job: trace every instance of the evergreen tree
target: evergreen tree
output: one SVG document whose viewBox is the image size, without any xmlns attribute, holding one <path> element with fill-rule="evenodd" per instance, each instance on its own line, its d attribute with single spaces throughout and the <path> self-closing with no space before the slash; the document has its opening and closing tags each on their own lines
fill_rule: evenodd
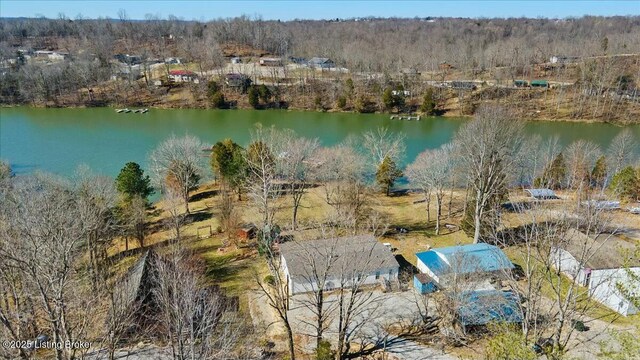
<svg viewBox="0 0 640 360">
<path fill-rule="evenodd" d="M 637 171 L 633 167 L 629 166 L 624 168 L 618 173 L 614 175 L 609 186 L 611 190 L 622 198 L 630 200 L 634 200 L 640 198 L 640 177 Z"/>
<path fill-rule="evenodd" d="M 215 144 L 212 148 L 211 159 L 210 163 L 215 174 L 237 191 L 240 198 L 240 189 L 247 175 L 247 165 L 243 155 L 244 149 L 230 139 L 226 139 Z"/>
<path fill-rule="evenodd" d="M 385 157 L 383 161 L 379 164 L 378 169 L 376 173 L 376 182 L 380 185 L 382 190 L 389 196 L 391 187 L 392 187 L 397 179 L 403 176 L 403 172 L 399 169 L 394 161 L 388 157 Z"/>
<path fill-rule="evenodd" d="M 271 91 L 269 89 L 266 85 L 263 84 L 258 87 L 259 96 L 261 100 L 265 103 L 269 103 L 271 99 L 272 95 Z"/>
<path fill-rule="evenodd" d="M 591 173 L 591 182 L 592 186 L 597 187 L 603 187 L 605 183 L 607 174 L 607 170 L 606 157 L 602 155 L 597 161 Z"/>
<path fill-rule="evenodd" d="M 543 174 L 542 179 L 537 179 L 536 184 L 553 189 L 558 189 L 562 187 L 566 177 L 566 171 L 567 173 L 566 165 L 563 154 L 559 153 L 547 166 Z"/>
<path fill-rule="evenodd" d="M 388 110 L 392 109 L 395 105 L 394 97 L 391 89 L 387 88 L 384 92 L 382 96 L 382 101 L 384 106 L 386 110 Z"/>
<path fill-rule="evenodd" d="M 260 104 L 259 101 L 259 97 L 260 95 L 258 90 L 255 86 L 251 86 L 248 91 L 248 101 L 251 106 L 255 109 L 258 109 Z"/>
<path fill-rule="evenodd" d="M 220 91 L 218 91 L 213 94 L 210 98 L 212 107 L 220 109 L 225 107 L 226 103 L 224 96 Z"/>
<path fill-rule="evenodd" d="M 145 176 L 143 171 L 137 163 L 133 162 L 128 162 L 121 170 L 119 174 L 116 178 L 116 189 L 129 200 L 136 196 L 138 196 L 145 200 L 151 195 L 154 191 L 150 184 L 149 176 Z"/>
<path fill-rule="evenodd" d="M 423 98 L 423 102 L 420 109 L 424 114 L 429 116 L 435 114 L 435 110 L 436 104 L 435 100 L 433 98 L 433 91 L 430 87 L 425 94 Z"/>
</svg>

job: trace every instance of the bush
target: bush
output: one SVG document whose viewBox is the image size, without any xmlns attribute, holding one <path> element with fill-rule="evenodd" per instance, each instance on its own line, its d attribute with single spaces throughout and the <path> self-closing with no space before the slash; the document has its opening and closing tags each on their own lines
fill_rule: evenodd
<svg viewBox="0 0 640 360">
<path fill-rule="evenodd" d="M 347 100 L 345 96 L 339 96 L 336 102 L 337 107 L 341 109 L 345 109 L 346 108 L 346 104 Z"/>
<path fill-rule="evenodd" d="M 263 279 L 264 283 L 274 286 L 272 285 L 275 285 L 275 279 L 273 275 L 267 275 L 266 277 L 265 275 L 264 281 Z"/>
<path fill-rule="evenodd" d="M 211 106 L 215 108 L 223 108 L 226 106 L 226 102 L 224 96 L 221 92 L 218 91 L 211 96 Z"/>
<path fill-rule="evenodd" d="M 258 90 L 255 86 L 251 86 L 248 91 L 248 101 L 251 106 L 256 110 L 259 106 L 259 97 L 260 95 Z"/>
<path fill-rule="evenodd" d="M 318 347 L 316 349 L 316 359 L 319 360 L 333 360 L 335 357 L 335 353 L 331 348 L 331 344 L 326 340 L 321 340 L 319 343 Z"/>
</svg>

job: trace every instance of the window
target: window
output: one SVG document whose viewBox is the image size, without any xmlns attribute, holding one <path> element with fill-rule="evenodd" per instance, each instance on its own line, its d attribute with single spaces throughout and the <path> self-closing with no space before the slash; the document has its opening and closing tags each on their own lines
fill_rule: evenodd
<svg viewBox="0 0 640 360">
<path fill-rule="evenodd" d="M 378 271 L 376 271 L 375 275 L 375 279 L 379 279 L 380 275 L 380 272 Z"/>
</svg>

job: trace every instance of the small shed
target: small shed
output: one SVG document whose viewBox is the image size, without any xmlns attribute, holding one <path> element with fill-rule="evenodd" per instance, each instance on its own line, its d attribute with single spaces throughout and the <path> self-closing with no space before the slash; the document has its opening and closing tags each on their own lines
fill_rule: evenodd
<svg viewBox="0 0 640 360">
<path fill-rule="evenodd" d="M 428 275 L 423 273 L 418 274 L 414 275 L 414 287 L 419 294 L 426 294 L 436 292 L 437 288 L 433 280 Z"/>
<path fill-rule="evenodd" d="M 540 188 L 536 189 L 526 189 L 525 191 L 529 193 L 529 195 L 537 200 L 554 199 L 559 199 L 559 198 L 555 193 L 553 190 L 546 188 Z"/>
<path fill-rule="evenodd" d="M 244 226 L 238 230 L 237 235 L 239 239 L 246 240 L 254 238 L 256 235 L 256 230 L 257 230 L 256 226 L 252 224 L 249 224 Z"/>
<path fill-rule="evenodd" d="M 536 87 L 549 88 L 549 82 L 546 80 L 532 80 L 530 84 L 531 87 Z"/>
</svg>

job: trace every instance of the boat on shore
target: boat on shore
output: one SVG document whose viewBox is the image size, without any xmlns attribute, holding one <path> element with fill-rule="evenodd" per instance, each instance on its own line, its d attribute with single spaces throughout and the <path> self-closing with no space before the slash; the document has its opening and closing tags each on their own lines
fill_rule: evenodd
<svg viewBox="0 0 640 360">
<path fill-rule="evenodd" d="M 122 109 L 115 109 L 116 113 L 138 113 L 143 114 L 148 112 L 149 110 L 148 108 L 136 109 L 131 109 L 126 108 Z"/>
</svg>

